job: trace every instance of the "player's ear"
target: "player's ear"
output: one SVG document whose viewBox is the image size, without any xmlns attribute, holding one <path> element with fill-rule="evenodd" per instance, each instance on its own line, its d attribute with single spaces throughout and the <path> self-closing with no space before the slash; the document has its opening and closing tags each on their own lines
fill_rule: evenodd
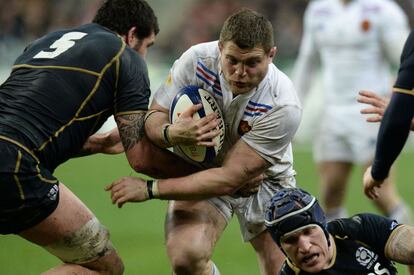
<svg viewBox="0 0 414 275">
<path fill-rule="evenodd" d="M 222 42 L 220 41 L 219 40 L 218 44 L 220 52 L 222 52 L 224 46 Z"/>
<path fill-rule="evenodd" d="M 128 31 L 126 38 L 126 43 L 129 45 L 133 44 L 133 43 L 137 38 L 135 34 L 136 32 L 136 27 L 134 26 L 135 27 L 131 27 Z"/>
<path fill-rule="evenodd" d="M 277 51 L 277 47 L 272 47 L 269 52 L 268 57 L 269 59 L 269 63 L 272 63 L 273 60 L 276 55 Z"/>
</svg>

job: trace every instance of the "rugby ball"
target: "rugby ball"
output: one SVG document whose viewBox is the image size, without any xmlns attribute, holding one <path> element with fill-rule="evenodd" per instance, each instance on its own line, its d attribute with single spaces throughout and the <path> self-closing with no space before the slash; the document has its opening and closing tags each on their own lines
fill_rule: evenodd
<svg viewBox="0 0 414 275">
<path fill-rule="evenodd" d="M 199 119 L 204 117 L 211 113 L 216 113 L 219 122 L 218 129 L 222 132 L 214 138 L 216 145 L 213 147 L 209 147 L 193 145 L 178 145 L 173 148 L 174 151 L 179 151 L 188 158 L 199 163 L 211 161 L 217 156 L 224 142 L 225 128 L 222 113 L 214 97 L 208 92 L 197 86 L 186 86 L 181 89 L 174 98 L 170 107 L 170 122 L 174 123 L 180 115 L 182 113 L 192 106 L 200 103 L 202 104 L 202 108 L 192 115 L 194 119 Z"/>
</svg>

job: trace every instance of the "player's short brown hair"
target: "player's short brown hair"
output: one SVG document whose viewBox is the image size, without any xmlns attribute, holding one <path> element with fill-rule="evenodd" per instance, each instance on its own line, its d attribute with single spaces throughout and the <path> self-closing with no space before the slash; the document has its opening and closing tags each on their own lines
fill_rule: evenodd
<svg viewBox="0 0 414 275">
<path fill-rule="evenodd" d="M 250 9 L 244 8 L 228 17 L 221 30 L 219 41 L 224 44 L 225 42 L 232 41 L 241 49 L 250 49 L 258 46 L 263 48 L 266 53 L 268 53 L 274 45 L 273 30 L 272 24 L 263 15 Z"/>
</svg>

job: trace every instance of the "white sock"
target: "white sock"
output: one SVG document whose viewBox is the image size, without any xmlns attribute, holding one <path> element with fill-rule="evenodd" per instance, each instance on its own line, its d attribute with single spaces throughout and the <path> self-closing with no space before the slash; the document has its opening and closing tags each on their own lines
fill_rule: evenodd
<svg viewBox="0 0 414 275">
<path fill-rule="evenodd" d="M 221 275 L 221 274 L 217 267 L 214 263 L 213 261 L 212 264 L 212 268 L 211 272 L 212 270 L 211 274 L 214 275 Z"/>
<path fill-rule="evenodd" d="M 348 213 L 346 209 L 342 207 L 337 207 L 339 208 L 334 208 L 327 211 L 325 213 L 328 223 L 329 222 L 333 220 L 342 218 L 346 218 L 348 217 Z"/>
</svg>

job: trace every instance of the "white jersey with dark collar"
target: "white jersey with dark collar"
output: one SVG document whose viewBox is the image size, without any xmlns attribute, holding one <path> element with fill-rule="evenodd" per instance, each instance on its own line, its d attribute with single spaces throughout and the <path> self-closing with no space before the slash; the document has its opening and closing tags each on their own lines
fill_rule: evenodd
<svg viewBox="0 0 414 275">
<path fill-rule="evenodd" d="M 301 107 L 290 79 L 273 64 L 269 65 L 268 72 L 258 87 L 246 94 L 242 94 L 234 97 L 220 69 L 218 40 L 193 46 L 182 55 L 174 64 L 167 80 L 157 91 L 154 96 L 154 100 L 163 107 L 169 109 L 173 98 L 182 87 L 190 85 L 197 85 L 210 92 L 214 97 L 222 110 L 226 129 L 225 141 L 218 157 L 214 161 L 216 165 L 220 165 L 229 149 L 241 138 L 262 157 L 273 165 L 266 173 L 272 178 L 283 178 L 295 175 L 292 165 L 293 160 L 292 155 L 291 141 L 299 125 L 301 114 Z"/>
</svg>

